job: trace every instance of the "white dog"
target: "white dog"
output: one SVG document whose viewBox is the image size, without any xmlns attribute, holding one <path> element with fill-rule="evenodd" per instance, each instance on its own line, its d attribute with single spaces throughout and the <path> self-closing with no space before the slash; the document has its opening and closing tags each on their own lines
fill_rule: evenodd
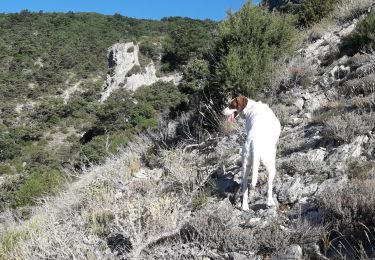
<svg viewBox="0 0 375 260">
<path fill-rule="evenodd" d="M 239 115 L 246 117 L 246 130 L 247 136 L 242 151 L 243 162 L 242 177 L 242 192 L 243 194 L 242 209 L 246 211 L 249 210 L 248 199 L 248 185 L 247 185 L 250 166 L 252 170 L 252 179 L 251 188 L 254 189 L 256 185 L 258 177 L 258 170 L 261 160 L 269 173 L 268 182 L 268 193 L 267 206 L 275 206 L 272 194 L 272 185 L 276 172 L 276 168 L 275 164 L 276 158 L 276 146 L 281 130 L 280 122 L 279 121 L 269 106 L 261 102 L 256 102 L 244 96 L 240 96 L 232 100 L 231 100 L 228 107 L 224 109 L 222 113 L 226 116 L 231 123 Z"/>
</svg>

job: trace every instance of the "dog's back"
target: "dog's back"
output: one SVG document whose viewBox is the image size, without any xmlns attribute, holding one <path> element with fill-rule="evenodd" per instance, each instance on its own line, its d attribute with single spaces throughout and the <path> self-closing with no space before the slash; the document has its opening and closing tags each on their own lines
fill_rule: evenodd
<svg viewBox="0 0 375 260">
<path fill-rule="evenodd" d="M 252 141 L 256 141 L 261 146 L 276 145 L 278 139 L 281 131 L 281 126 L 279 121 L 273 112 L 268 105 L 261 102 L 255 102 L 250 112 L 246 116 L 246 125 L 247 139 Z"/>
</svg>

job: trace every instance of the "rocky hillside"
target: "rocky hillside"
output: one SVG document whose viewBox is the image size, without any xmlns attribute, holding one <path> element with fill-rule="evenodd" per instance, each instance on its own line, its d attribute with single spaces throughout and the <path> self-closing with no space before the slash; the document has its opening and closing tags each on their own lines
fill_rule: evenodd
<svg viewBox="0 0 375 260">
<path fill-rule="evenodd" d="M 375 155 L 375 120 L 374 109 L 375 55 L 371 48 L 358 47 L 358 42 L 365 42 L 365 33 L 372 28 L 374 15 L 372 3 L 353 16 L 345 16 L 341 13 L 300 32 L 301 42 L 297 50 L 291 57 L 279 61 L 270 81 L 270 87 L 261 91 L 259 99 L 270 104 L 282 123 L 282 132 L 279 143 L 277 159 L 277 175 L 274 182 L 275 208 L 266 207 L 266 173 L 261 168 L 260 181 L 250 201 L 250 212 L 242 212 L 238 206 L 240 199 L 241 145 L 245 137 L 243 122 L 227 126 L 217 115 L 209 101 L 202 106 L 201 114 L 221 131 L 204 130 L 199 139 L 194 135 L 193 114 L 188 112 L 179 117 L 159 121 L 158 128 L 137 137 L 117 155 L 108 158 L 102 165 L 83 170 L 83 174 L 63 192 L 56 197 L 46 198 L 31 212 L 29 220 L 19 221 L 9 210 L 1 216 L 2 237 L 0 251 L 4 259 L 43 259 L 47 258 L 66 259 L 313 259 L 370 259 L 374 257 Z M 128 83 L 129 71 L 121 74 L 123 84 Z M 125 43 L 118 48 L 126 48 L 126 55 L 133 55 Z M 366 47 L 374 46 L 373 38 Z"/>
</svg>

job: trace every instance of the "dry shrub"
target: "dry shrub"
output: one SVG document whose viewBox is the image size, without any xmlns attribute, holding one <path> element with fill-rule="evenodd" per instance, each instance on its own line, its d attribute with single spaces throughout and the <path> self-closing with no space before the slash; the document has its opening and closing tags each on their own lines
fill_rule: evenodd
<svg viewBox="0 0 375 260">
<path fill-rule="evenodd" d="M 299 86 L 306 88 L 312 83 L 317 72 L 317 68 L 315 65 L 311 64 L 305 59 L 299 56 L 295 56 L 289 60 L 283 60 L 280 64 L 276 65 L 277 69 L 272 75 L 270 79 L 270 83 L 271 89 L 276 90 L 273 92 L 278 92 L 279 90 L 283 91 Z"/>
<path fill-rule="evenodd" d="M 371 56 L 370 56 L 366 54 L 358 53 L 353 56 L 349 58 L 348 59 L 345 63 L 346 66 L 350 66 L 352 70 L 360 67 L 369 62 L 370 62 Z"/>
<path fill-rule="evenodd" d="M 346 174 L 352 179 L 366 180 L 367 179 L 374 178 L 375 174 L 375 161 L 360 161 L 353 159 L 354 160 L 349 160 L 346 164 Z"/>
<path fill-rule="evenodd" d="M 231 222 L 232 212 L 222 211 L 201 210 L 190 224 L 192 228 L 196 233 L 199 240 L 202 245 L 208 248 L 219 250 L 222 252 L 243 251 L 254 251 L 258 246 L 258 241 L 253 237 L 253 233 L 251 229 L 243 229 L 235 225 Z"/>
<path fill-rule="evenodd" d="M 332 13 L 332 18 L 336 20 L 341 23 L 344 23 L 350 21 L 359 17 L 363 14 L 367 13 L 373 2 L 372 0 L 341 0 Z"/>
<path fill-rule="evenodd" d="M 289 124 L 291 116 L 297 113 L 298 112 L 298 108 L 295 106 L 287 106 L 283 104 L 279 104 L 272 106 L 272 109 L 279 120 L 282 126 L 285 126 Z"/>
<path fill-rule="evenodd" d="M 169 188 L 175 191 L 181 191 L 186 194 L 191 192 L 195 188 L 196 180 L 198 176 L 197 162 L 197 155 L 194 153 L 186 153 L 181 149 L 175 149 L 170 151 L 163 151 L 162 157 L 163 159 L 163 165 L 166 176 L 165 175 L 165 180 Z"/>
<path fill-rule="evenodd" d="M 333 26 L 332 20 L 327 18 L 325 18 L 321 21 L 313 25 L 305 31 L 303 33 L 303 42 L 306 42 L 311 43 L 323 37 L 326 32 Z"/>
<path fill-rule="evenodd" d="M 361 95 L 366 96 L 375 93 L 375 73 L 368 75 L 361 78 L 357 78 L 349 80 L 345 82 L 340 90 L 340 92 L 344 94 L 346 96 L 354 96 Z"/>
<path fill-rule="evenodd" d="M 366 225 L 373 225 L 375 222 L 375 216 L 372 211 L 375 207 L 375 179 L 367 179 L 365 180 L 353 180 L 341 188 L 331 189 L 327 193 L 323 194 L 320 200 L 321 210 L 322 208 L 326 220 L 337 221 L 343 224 L 350 224 L 355 221 L 359 221 Z"/>
<path fill-rule="evenodd" d="M 330 189 L 327 193 L 323 194 L 320 199 L 320 206 L 327 225 L 330 224 L 331 232 L 335 234 L 338 241 L 335 243 L 328 242 L 328 246 L 332 247 L 336 255 L 346 255 L 353 259 L 368 259 L 367 252 L 374 252 L 373 244 L 375 240 L 375 234 L 374 230 L 375 216 L 373 212 L 375 205 L 375 180 L 354 180 L 348 183 L 343 187 L 334 189 Z M 363 249 L 366 248 L 367 254 Z M 339 250 L 341 246 L 342 250 Z"/>
<path fill-rule="evenodd" d="M 327 140 L 331 140 L 336 141 L 339 143 L 350 143 L 356 137 L 360 135 L 366 134 L 374 128 L 375 124 L 375 117 L 373 113 L 366 113 L 360 114 L 354 111 L 336 115 L 335 115 L 324 120 L 324 126 L 322 134 Z"/>
<path fill-rule="evenodd" d="M 281 167 L 282 171 L 289 175 L 293 175 L 297 174 L 304 175 L 309 174 L 314 175 L 318 174 L 320 177 L 324 173 L 328 171 L 328 169 L 325 163 L 320 161 L 313 160 L 308 156 L 304 154 L 298 153 L 300 154 L 292 154 L 289 158 L 285 160 L 281 163 Z"/>
<path fill-rule="evenodd" d="M 364 97 L 361 96 L 353 97 L 352 102 L 353 106 L 361 111 L 374 111 L 375 107 L 375 96 L 373 93 L 372 95 Z"/>
</svg>

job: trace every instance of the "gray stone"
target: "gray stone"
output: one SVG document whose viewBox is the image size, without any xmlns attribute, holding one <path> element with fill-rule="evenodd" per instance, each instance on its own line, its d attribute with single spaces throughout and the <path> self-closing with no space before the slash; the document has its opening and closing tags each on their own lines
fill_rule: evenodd
<svg viewBox="0 0 375 260">
<path fill-rule="evenodd" d="M 298 98 L 294 103 L 295 106 L 300 110 L 304 109 L 303 108 L 304 103 L 304 99 L 302 98 Z"/>
<path fill-rule="evenodd" d="M 320 184 L 316 193 L 317 198 L 318 197 L 320 196 L 325 192 L 331 190 L 339 189 L 343 188 L 346 183 L 348 182 L 348 178 L 347 175 L 344 175 L 328 179 L 323 182 Z"/>
<path fill-rule="evenodd" d="M 359 136 L 353 140 L 353 142 L 349 144 L 345 144 L 333 150 L 328 156 L 327 162 L 331 167 L 331 168 L 335 170 L 343 173 L 348 159 L 355 158 L 359 158 L 361 155 L 363 151 L 363 146 L 369 139 L 367 136 L 363 135 L 364 136 Z"/>
<path fill-rule="evenodd" d="M 228 253 L 228 259 L 233 260 L 248 260 L 249 258 L 248 256 L 240 253 L 234 252 L 230 252 L 232 253 Z"/>
<path fill-rule="evenodd" d="M 282 184 L 280 189 L 278 192 L 278 201 L 285 204 L 289 204 L 297 202 L 301 195 L 304 188 L 304 186 L 300 177 L 299 176 L 295 178 L 291 178 L 287 181 Z"/>
<path fill-rule="evenodd" d="M 302 249 L 299 245 L 293 244 L 292 244 L 282 252 L 274 254 L 272 258 L 271 256 L 271 259 L 285 259 L 296 260 L 303 259 L 303 254 Z"/>
<path fill-rule="evenodd" d="M 321 147 L 320 148 L 312 150 L 309 150 L 306 154 L 306 156 L 307 160 L 317 162 L 322 162 L 325 158 L 327 153 L 325 148 Z"/>
</svg>

